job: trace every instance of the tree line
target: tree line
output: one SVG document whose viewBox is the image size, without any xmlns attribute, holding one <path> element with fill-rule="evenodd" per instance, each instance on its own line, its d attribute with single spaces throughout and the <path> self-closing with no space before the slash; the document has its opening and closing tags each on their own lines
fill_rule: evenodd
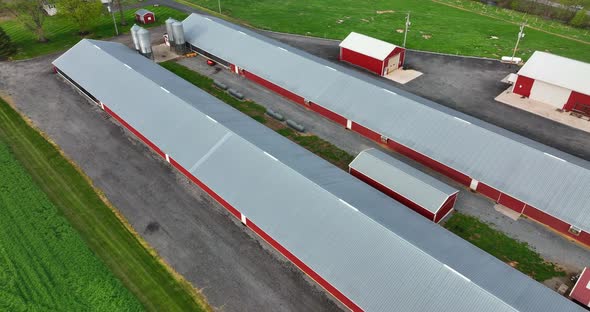
<svg viewBox="0 0 590 312">
<path fill-rule="evenodd" d="M 475 0 L 484 3 L 514 10 L 532 15 L 539 16 L 546 19 L 556 20 L 569 25 L 580 28 L 590 28 L 590 16 L 588 15 L 590 11 L 590 0 Z"/>
</svg>

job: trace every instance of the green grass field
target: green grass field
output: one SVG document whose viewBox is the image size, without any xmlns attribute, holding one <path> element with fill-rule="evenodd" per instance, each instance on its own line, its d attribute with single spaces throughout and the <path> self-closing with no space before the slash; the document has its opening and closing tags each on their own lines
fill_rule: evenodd
<svg viewBox="0 0 590 312">
<path fill-rule="evenodd" d="M 75 25 L 68 20 L 58 14 L 52 17 L 47 17 L 45 24 L 45 28 L 49 42 L 45 43 L 39 43 L 33 34 L 25 28 L 18 22 L 14 20 L 8 20 L 0 22 L 0 26 L 6 31 L 16 45 L 18 49 L 17 53 L 11 58 L 16 59 L 25 59 L 68 49 L 83 38 L 77 34 L 78 30 Z M 95 24 L 92 31 L 86 38 L 98 39 L 111 37 L 115 35 L 112 17 L 109 15 L 103 15 Z M 149 6 L 146 8 L 154 12 L 156 16 L 156 23 L 145 25 L 147 28 L 162 25 L 168 17 L 172 17 L 176 19 L 183 19 L 188 15 L 184 13 L 164 6 L 155 7 Z M 129 25 L 125 26 L 118 25 L 120 33 L 128 32 L 134 21 L 134 13 L 136 9 L 125 11 L 126 19 Z M 118 20 L 119 14 L 114 15 Z"/>
<path fill-rule="evenodd" d="M 288 0 L 279 2 L 272 0 L 221 0 L 223 14 L 262 29 L 337 39 L 342 39 L 352 31 L 359 32 L 400 45 L 403 41 L 403 33 L 397 32 L 404 28 L 406 12 L 410 11 L 412 23 L 407 42 L 408 48 L 445 53 L 496 58 L 512 54 L 519 27 L 513 22 L 520 22 L 519 13 L 507 10 L 500 10 L 491 14 L 485 13 L 483 8 L 474 8 L 478 13 L 427 0 L 381 0 L 367 1 L 345 0 Z M 526 59 L 536 50 L 546 51 L 572 58 L 590 62 L 590 34 L 586 31 L 563 26 L 553 27 L 556 23 L 537 20 L 535 26 L 574 37 L 587 43 L 576 41 L 528 28 L 517 55 Z M 212 11 L 217 11 L 217 0 L 178 0 L 183 3 L 192 3 L 206 8 Z M 441 0 L 448 3 L 456 3 L 450 0 Z"/>
<path fill-rule="evenodd" d="M 165 267 L 149 249 L 128 228 L 75 167 L 62 156 L 58 150 L 34 129 L 29 126 L 5 101 L 0 100 L 0 187 L 0 310 L 17 311 L 45 310 L 76 311 L 96 310 L 109 311 L 144 309 L 150 311 L 205 311 L 209 310 L 203 298 L 186 282 Z M 132 298 L 121 285 L 127 288 L 137 299 Z M 114 280 L 108 270 L 120 281 Z M 2 304 L 11 305 L 4 310 Z M 12 156 L 7 156 L 7 146 Z"/>
<path fill-rule="evenodd" d="M 10 152 L 7 146 L 0 142 L 0 190 L 0 269 L 0 310 L 6 311 L 61 310 L 74 310 L 78 311 L 90 309 L 96 311 L 142 311 L 141 305 L 88 248 L 78 234 L 58 212 L 56 208 L 36 185 Z"/>
<path fill-rule="evenodd" d="M 283 124 L 269 117 L 265 114 L 266 110 L 263 106 L 254 102 L 248 100 L 244 101 L 239 101 L 225 92 L 213 86 L 213 80 L 173 61 L 168 61 L 159 64 L 165 68 L 201 89 L 202 89 L 221 100 L 261 123 L 265 124 L 287 138 L 344 170 L 348 170 L 348 164 L 353 160 L 353 156 L 340 149 L 336 146 L 314 135 L 307 134 L 302 135 Z"/>
<path fill-rule="evenodd" d="M 482 222 L 474 217 L 456 212 L 444 225 L 445 228 L 499 259 L 507 263 L 522 272 L 541 282 L 556 276 L 566 276 L 564 272 L 552 263 L 547 262 L 527 244 L 516 240 L 492 228 L 487 224 Z"/>
</svg>

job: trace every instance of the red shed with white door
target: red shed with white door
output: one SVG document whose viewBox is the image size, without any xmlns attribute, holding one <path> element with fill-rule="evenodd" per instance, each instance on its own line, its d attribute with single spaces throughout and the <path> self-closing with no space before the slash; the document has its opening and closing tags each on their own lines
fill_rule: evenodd
<svg viewBox="0 0 590 312">
<path fill-rule="evenodd" d="M 544 52 L 536 51 L 521 69 L 519 70 L 517 79 L 513 87 L 513 92 L 520 95 L 555 107 L 567 111 L 577 111 L 590 116 L 590 64 L 556 55 Z"/>
<path fill-rule="evenodd" d="M 359 33 L 351 32 L 340 44 L 340 60 L 346 62 L 362 67 L 381 76 L 385 76 L 395 70 L 403 66 L 405 55 L 405 49 L 384 41 L 373 38 Z"/>
<path fill-rule="evenodd" d="M 148 10 L 144 9 L 140 9 L 135 12 L 135 18 L 138 23 L 145 24 L 150 24 L 155 22 L 155 14 L 152 12 Z"/>
</svg>

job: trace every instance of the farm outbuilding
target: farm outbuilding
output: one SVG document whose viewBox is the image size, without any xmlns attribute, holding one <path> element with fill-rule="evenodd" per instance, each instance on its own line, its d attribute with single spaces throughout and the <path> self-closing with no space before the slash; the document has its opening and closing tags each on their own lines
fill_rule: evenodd
<svg viewBox="0 0 590 312">
<path fill-rule="evenodd" d="M 590 198 L 587 191 L 590 187 L 590 163 L 568 154 L 396 88 L 387 83 L 341 65 L 328 61 L 236 25 L 216 18 L 192 14 L 184 22 L 187 42 L 198 49 L 225 61 L 232 71 L 274 91 L 312 111 L 316 112 L 349 130 L 356 132 L 393 150 L 425 165 L 488 197 L 499 204 L 546 225 L 568 237 L 590 246 Z"/>
<path fill-rule="evenodd" d="M 386 194 L 430 220 L 437 223 L 451 212 L 457 198 L 458 190 L 396 159 L 377 149 L 371 148 L 361 152 L 349 165 L 349 172 L 356 177 Z"/>
<path fill-rule="evenodd" d="M 519 71 L 517 79 L 513 86 L 513 93 L 541 102 L 548 104 L 558 109 L 562 109 L 566 111 L 576 111 L 590 116 L 590 64 L 541 51 L 536 51 Z"/>
<path fill-rule="evenodd" d="M 570 298 L 571 298 L 585 307 L 590 308 L 590 270 L 586 266 L 582 272 L 580 276 L 576 282 L 570 293 Z"/>
<path fill-rule="evenodd" d="M 358 33 L 352 32 L 339 44 L 340 50 L 340 60 L 364 68 L 381 76 L 385 76 L 395 70 L 403 66 L 405 55 L 405 49 L 387 42 Z"/>
<path fill-rule="evenodd" d="M 207 193 L 230 213 L 352 311 L 427 311 L 536 312 L 545 310 L 566 312 L 579 310 L 575 304 L 441 227 L 427 220 L 390 198 L 228 105 L 119 43 L 84 39 L 53 62 L 56 72 L 149 147 L 164 160 Z"/>
<path fill-rule="evenodd" d="M 155 22 L 155 14 L 151 11 L 144 9 L 140 9 L 135 12 L 135 19 L 138 23 L 145 24 L 150 24 Z"/>
</svg>

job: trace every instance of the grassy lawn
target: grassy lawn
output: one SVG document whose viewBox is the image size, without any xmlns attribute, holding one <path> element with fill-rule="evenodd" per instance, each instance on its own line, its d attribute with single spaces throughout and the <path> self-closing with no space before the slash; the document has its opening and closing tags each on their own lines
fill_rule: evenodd
<svg viewBox="0 0 590 312">
<path fill-rule="evenodd" d="M 0 22 L 0 26 L 6 31 L 18 48 L 18 52 L 13 57 L 13 59 L 25 59 L 68 49 L 83 38 L 78 35 L 78 30 L 75 25 L 59 14 L 52 17 L 47 17 L 45 24 L 45 28 L 49 42 L 45 43 L 39 43 L 33 34 L 25 28 L 18 22 L 14 20 L 8 20 Z M 115 35 L 112 17 L 109 15 L 103 15 L 96 23 L 91 32 L 86 38 L 98 39 L 111 37 Z M 187 14 L 168 7 L 160 6 L 159 7 L 147 6 L 146 8 L 154 12 L 156 16 L 156 23 L 144 26 L 149 28 L 163 24 L 168 17 L 172 17 L 176 19 L 184 19 Z M 125 26 L 118 25 L 120 33 L 128 32 L 134 21 L 134 13 L 136 9 L 125 11 L 126 19 L 129 25 Z M 119 20 L 119 14 L 114 16 Z"/>
<path fill-rule="evenodd" d="M 0 268 L 0 310 L 11 311 L 39 310 L 43 308 L 50 310 L 86 310 L 89 306 L 95 311 L 142 311 L 141 305 L 136 299 L 92 252 L 47 197 L 35 184 L 31 178 L 13 156 L 6 145 L 0 141 L 0 176 L 4 177 L 0 182 Z"/>
<path fill-rule="evenodd" d="M 274 130 L 310 151 L 344 170 L 348 170 L 348 164 L 353 160 L 353 156 L 350 155 L 329 142 L 322 139 L 314 135 L 306 134 L 302 135 L 283 124 L 265 115 L 266 109 L 261 105 L 251 101 L 239 101 L 225 92 L 213 86 L 213 80 L 173 61 L 168 61 L 159 64 L 167 69 L 196 86 L 202 89 L 237 109 L 261 123 L 265 124 Z"/>
<path fill-rule="evenodd" d="M 403 41 L 403 33 L 396 32 L 404 28 L 406 12 L 410 11 L 412 24 L 407 43 L 408 48 L 446 53 L 496 58 L 512 54 L 519 27 L 513 23 L 523 19 L 515 12 L 504 10 L 482 15 L 483 9 L 477 7 L 473 11 L 463 10 L 429 0 L 381 0 L 367 1 L 345 0 L 288 0 L 279 2 L 272 0 L 222 0 L 222 14 L 262 29 L 337 39 L 343 39 L 351 30 L 401 45 Z M 537 19 L 535 25 L 547 30 L 566 34 L 589 43 L 584 43 L 528 28 L 517 55 L 526 59 L 536 50 L 546 51 L 585 61 L 590 62 L 590 35 L 585 31 L 563 26 L 557 28 L 553 27 L 556 23 Z M 189 2 L 217 12 L 217 0 L 178 0 L 184 3 Z M 441 0 L 453 4 L 452 0 Z"/>
<path fill-rule="evenodd" d="M 88 179 L 60 154 L 58 150 L 34 129 L 29 126 L 6 102 L 0 100 L 0 140 L 2 144 L 2 181 L 0 185 L 0 197 L 9 205 L 0 209 L 3 215 L 0 222 L 0 260 L 0 298 L 10 298 L 16 308 L 21 304 L 27 304 L 34 309 L 38 305 L 48 310 L 89 310 L 105 307 L 104 311 L 125 310 L 137 310 L 138 305 L 126 292 L 119 283 L 126 287 L 147 311 L 205 311 L 209 309 L 200 295 L 185 281 L 167 269 L 154 252 L 129 229 L 93 188 Z M 13 157 L 21 163 L 17 166 L 7 155 L 5 145 Z M 120 282 L 110 279 L 104 264 Z M 77 236 L 64 221 L 63 216 L 76 231 Z M 23 173 L 19 166 L 23 167 L 30 177 Z M 102 265 L 90 253 L 102 260 Z M 61 309 L 61 304 L 68 304 L 73 304 Z M 82 242 L 86 243 L 90 250 L 86 249 Z"/>
<path fill-rule="evenodd" d="M 526 243 L 518 241 L 492 228 L 474 217 L 457 212 L 443 225 L 447 229 L 478 247 L 522 272 L 541 282 L 556 276 L 565 276 L 565 272 L 561 270 L 552 263 L 547 262 Z"/>
</svg>

